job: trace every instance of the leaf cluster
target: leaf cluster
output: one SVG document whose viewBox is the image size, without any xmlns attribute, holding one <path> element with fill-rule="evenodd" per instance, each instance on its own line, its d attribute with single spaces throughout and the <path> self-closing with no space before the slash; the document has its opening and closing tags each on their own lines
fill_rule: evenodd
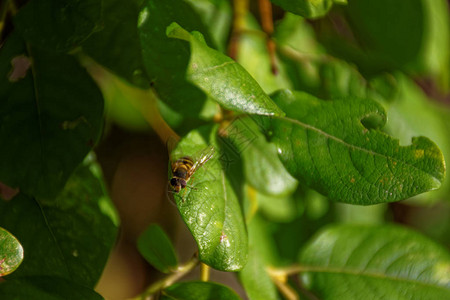
<svg viewBox="0 0 450 300">
<path fill-rule="evenodd" d="M 199 265 L 227 272 L 236 272 L 249 300 L 305 297 L 313 299 L 443 299 L 450 298 L 450 255 L 448 250 L 418 232 L 388 222 L 388 204 L 406 200 L 417 205 L 434 204 L 447 199 L 450 185 L 446 179 L 444 156 L 450 156 L 448 108 L 431 102 L 427 93 L 415 82 L 431 82 L 431 92 L 448 94 L 450 75 L 450 32 L 447 2 L 415 0 L 407 4 L 388 1 L 294 0 L 259 1 L 259 13 L 245 1 L 205 0 L 131 0 L 31 0 L 18 7 L 18 1 L 5 1 L 1 8 L 0 89 L 0 276 L 7 276 L 0 284 L 2 299 L 30 298 L 49 299 L 102 299 L 94 290 L 116 239 L 118 218 L 108 196 L 101 171 L 92 150 L 101 141 L 104 125 L 113 122 L 131 129 L 152 130 L 168 145 L 171 138 L 178 141 L 170 152 L 172 163 L 185 156 L 199 165 L 180 192 L 168 191 L 199 249 L 188 262 L 180 262 L 170 239 L 158 225 L 153 224 L 138 238 L 137 247 L 145 260 L 166 276 L 150 285 L 139 297 L 159 295 L 161 299 L 241 299 L 230 287 L 210 281 L 176 282 Z M 283 14 L 274 18 L 264 7 L 272 7 Z M 214 155 L 205 159 L 205 149 L 214 149 Z M 177 175 L 169 165 L 169 179 Z"/>
</svg>

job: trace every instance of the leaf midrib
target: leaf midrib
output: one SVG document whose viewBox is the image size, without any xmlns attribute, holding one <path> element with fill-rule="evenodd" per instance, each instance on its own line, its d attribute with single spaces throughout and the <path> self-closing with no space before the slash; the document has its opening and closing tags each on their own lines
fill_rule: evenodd
<svg viewBox="0 0 450 300">
<path fill-rule="evenodd" d="M 409 163 L 394 157 L 385 155 L 362 147 L 350 144 L 341 139 L 334 136 L 320 129 L 308 124 L 302 122 L 298 120 L 287 117 L 279 118 L 279 119 L 287 121 L 298 125 L 305 128 L 316 132 L 345 146 L 353 149 L 368 153 L 368 154 L 385 158 L 385 159 L 389 158 L 396 162 L 399 162 L 407 166 L 415 169 L 422 173 L 426 174 L 437 180 L 438 182 L 442 182 L 441 180 L 432 174 L 421 169 Z"/>
</svg>

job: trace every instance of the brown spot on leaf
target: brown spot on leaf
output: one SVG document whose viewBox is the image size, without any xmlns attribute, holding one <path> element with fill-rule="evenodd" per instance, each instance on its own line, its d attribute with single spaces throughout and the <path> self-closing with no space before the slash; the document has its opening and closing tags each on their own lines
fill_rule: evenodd
<svg viewBox="0 0 450 300">
<path fill-rule="evenodd" d="M 8 201 L 15 197 L 19 192 L 20 190 L 17 188 L 13 188 L 1 182 L 0 183 L 0 198 L 5 200 Z"/>
<path fill-rule="evenodd" d="M 12 68 L 8 76 L 9 81 L 12 82 L 16 82 L 26 77 L 28 70 L 29 69 L 31 65 L 31 61 L 28 57 L 24 55 L 20 55 L 13 58 L 11 61 Z"/>
</svg>

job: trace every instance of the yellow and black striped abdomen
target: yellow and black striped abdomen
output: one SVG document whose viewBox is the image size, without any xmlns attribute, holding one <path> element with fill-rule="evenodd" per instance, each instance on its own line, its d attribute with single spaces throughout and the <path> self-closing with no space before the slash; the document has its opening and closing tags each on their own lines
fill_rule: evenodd
<svg viewBox="0 0 450 300">
<path fill-rule="evenodd" d="M 194 164 L 192 158 L 186 156 L 179 159 L 172 164 L 172 172 L 174 177 L 182 178 L 186 180 L 190 179 L 188 178 L 187 177 L 190 171 Z"/>
</svg>

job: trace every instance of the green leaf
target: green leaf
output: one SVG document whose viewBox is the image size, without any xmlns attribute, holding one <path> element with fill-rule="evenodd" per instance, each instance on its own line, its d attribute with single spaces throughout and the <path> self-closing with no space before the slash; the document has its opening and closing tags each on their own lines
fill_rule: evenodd
<svg viewBox="0 0 450 300">
<path fill-rule="evenodd" d="M 0 227 L 0 277 L 7 275 L 15 271 L 19 267 L 23 260 L 23 248 L 19 241 L 10 233 L 6 230 Z"/>
<path fill-rule="evenodd" d="M 175 21 L 182 25 L 186 29 L 199 31 L 203 33 L 207 41 L 210 41 L 206 27 L 201 23 L 201 19 L 187 2 L 176 0 L 150 0 L 146 1 L 140 12 L 138 19 L 138 29 L 142 50 L 143 61 L 148 75 L 152 82 L 153 86 L 160 98 L 165 102 L 173 109 L 179 111 L 188 116 L 198 116 L 201 112 L 207 97 L 200 89 L 186 80 L 185 75 L 189 60 L 189 47 L 185 42 L 174 39 L 167 38 L 165 31 L 166 27 Z"/>
<path fill-rule="evenodd" d="M 211 35 L 212 40 L 214 41 L 217 46 L 217 50 L 224 52 L 226 51 L 232 23 L 233 19 L 233 13 L 231 7 L 231 3 L 227 0 L 212 0 L 214 1 L 206 0 L 201 1 L 195 0 L 187 0 L 190 4 L 198 13 L 201 18 L 202 18 L 203 24 L 208 24 L 208 29 Z"/>
<path fill-rule="evenodd" d="M 186 156 L 191 156 L 194 161 L 198 161 L 208 147 L 212 146 L 215 150 L 214 156 L 196 171 L 192 179 L 188 181 L 188 186 L 179 193 L 173 195 L 182 217 L 191 232 L 199 247 L 199 256 L 201 261 L 216 269 L 226 271 L 237 271 L 243 268 L 247 260 L 248 244 L 247 235 L 238 198 L 239 191 L 232 184 L 227 163 L 234 163 L 225 148 L 219 146 L 220 142 L 216 136 L 217 127 L 205 126 L 191 132 L 180 142 L 172 153 L 172 157 L 176 159 Z"/>
<path fill-rule="evenodd" d="M 260 131 L 260 129 L 250 116 L 241 118 L 236 118 L 232 123 L 222 130 L 231 141 L 228 145 L 235 152 L 241 156 L 243 163 L 244 174 L 248 183 L 260 192 L 270 195 L 285 196 L 293 193 L 297 186 L 297 181 L 288 173 L 278 157 L 276 149 L 274 145 L 267 142 L 264 136 Z"/>
<path fill-rule="evenodd" d="M 450 254 L 443 248 L 427 238 L 405 228 L 390 225 L 376 226 L 339 225 L 329 227 L 318 234 L 305 248 L 301 254 L 300 262 L 305 270 L 303 279 L 309 289 L 313 290 L 319 299 L 450 299 Z"/>
<path fill-rule="evenodd" d="M 26 41 L 38 47 L 43 49 L 61 52 L 66 52 L 73 49 L 78 46 L 94 32 L 99 27 L 101 19 L 101 0 L 32 0 L 20 9 L 14 20 L 15 27 L 22 35 Z"/>
<path fill-rule="evenodd" d="M 82 165 L 74 174 L 67 183 L 65 188 L 55 201 L 36 200 L 21 193 L 9 202 L 0 201 L 1 226 L 13 233 L 21 242 L 24 248 L 25 256 L 24 261 L 20 268 L 10 276 L 14 278 L 23 278 L 29 276 L 58 276 L 84 286 L 94 287 L 102 272 L 116 237 L 117 229 L 114 218 L 111 213 L 110 200 L 104 192 L 104 188 L 99 180 L 95 175 L 95 168 L 91 165 Z"/>
<path fill-rule="evenodd" d="M 0 295 L 2 295 L 2 300 L 33 299 L 58 300 L 99 300 L 104 299 L 92 289 L 60 277 L 42 276 L 32 276 L 23 278 L 7 280 L 7 281 L 0 283 Z"/>
<path fill-rule="evenodd" d="M 236 293 L 226 286 L 211 282 L 207 282 L 192 281 L 188 282 L 177 283 L 163 290 L 161 300 L 239 300 L 240 298 Z"/>
<path fill-rule="evenodd" d="M 172 244 L 170 240 L 166 234 L 161 228 L 161 227 L 155 224 L 152 224 L 142 233 L 138 239 L 137 243 L 138 249 L 142 256 L 153 266 L 162 272 L 167 273 L 174 269 L 178 264 L 176 255 Z"/>
<path fill-rule="evenodd" d="M 398 141 L 375 129 L 384 126 L 386 119 L 385 112 L 379 104 L 368 99 L 350 98 L 343 100 L 323 101 L 304 93 L 285 90 L 273 95 L 274 101 L 287 113 L 287 117 L 270 119 L 268 129 L 272 141 L 277 147 L 283 162 L 291 174 L 302 182 L 316 189 L 336 201 L 364 205 L 397 201 L 440 187 L 445 175 L 445 165 L 442 153 L 434 143 L 425 137 L 413 138 L 410 146 L 400 146 Z"/>
<path fill-rule="evenodd" d="M 239 274 L 239 278 L 250 300 L 274 300 L 278 299 L 276 287 L 269 275 L 266 268 L 270 264 L 268 260 L 267 255 L 264 251 L 271 253 L 273 241 L 271 238 L 267 239 L 267 231 L 257 215 L 248 222 L 249 240 L 249 258 L 248 262 L 244 268 Z"/>
<path fill-rule="evenodd" d="M 442 151 L 445 157 L 450 157 L 450 141 L 448 138 L 448 130 L 439 115 L 440 108 L 436 108 L 421 88 L 411 79 L 397 72 L 393 77 L 396 84 L 396 94 L 392 97 L 392 101 L 388 104 L 387 115 L 388 121 L 386 125 L 386 132 L 400 139 L 400 144 L 407 144 L 414 136 L 421 135 L 428 137 L 436 143 Z M 416 199 L 426 200 L 426 203 L 446 196 L 450 187 L 450 178 L 447 177 L 444 181 L 443 186 L 437 191 L 421 195 Z"/>
<path fill-rule="evenodd" d="M 266 36 L 259 26 L 257 21 L 251 14 L 247 14 L 247 18 L 245 18 L 245 22 L 242 26 L 242 32 L 239 36 L 239 40 L 236 57 L 237 62 L 252 76 L 266 93 L 271 93 L 279 89 L 286 88 L 292 88 L 291 84 L 285 73 L 282 65 L 276 60 L 275 64 L 277 68 L 275 75 L 272 69 L 271 58 L 268 51 L 267 40 Z"/>
<path fill-rule="evenodd" d="M 172 23 L 167 29 L 167 36 L 176 39 L 184 40 L 190 43 L 191 56 L 186 74 L 189 81 L 201 88 L 207 95 L 211 97 L 225 108 L 231 110 L 245 113 L 267 115 L 282 115 L 283 113 L 264 92 L 254 79 L 249 75 L 245 69 L 230 58 L 216 50 L 208 47 L 202 37 L 196 31 L 192 35 L 176 23 Z"/>
<path fill-rule="evenodd" d="M 26 46 L 18 35 L 11 35 L 0 51 L 0 77 L 7 79 L 0 81 L 0 120 L 0 159 L 2 163 L 0 170 L 0 180 L 13 188 L 18 187 L 22 191 L 35 196 L 54 197 L 63 187 L 69 176 L 90 150 L 98 139 L 102 127 L 103 99 L 97 87 L 86 72 L 73 57 L 44 51 Z"/>
<path fill-rule="evenodd" d="M 275 4 L 290 12 L 301 16 L 307 18 L 316 18 L 321 17 L 327 14 L 327 13 L 331 8 L 334 0 L 270 0 Z"/>
<path fill-rule="evenodd" d="M 414 0 L 406 2 L 394 2 L 387 0 L 377 1 L 364 0 L 360 1 L 351 1 L 345 11 L 354 34 L 358 41 L 358 51 L 362 51 L 355 56 L 355 52 L 344 50 L 344 55 L 350 60 L 356 61 L 364 71 L 375 72 L 397 69 L 401 69 L 414 74 L 418 73 L 435 76 L 440 76 L 439 80 L 442 84 L 444 79 L 448 74 L 448 65 L 450 58 L 449 46 L 450 36 L 448 6 L 445 0 L 440 0 L 431 2 L 426 0 Z M 336 41 L 336 45 L 342 44 L 342 40 Z"/>
<path fill-rule="evenodd" d="M 150 80 L 147 76 L 143 62 L 141 46 L 137 29 L 138 15 L 140 7 L 139 0 L 126 1 L 118 0 L 103 0 L 103 26 L 101 30 L 91 35 L 82 45 L 84 51 L 96 61 L 132 84 L 142 88 L 149 88 L 150 84 Z"/>
</svg>

